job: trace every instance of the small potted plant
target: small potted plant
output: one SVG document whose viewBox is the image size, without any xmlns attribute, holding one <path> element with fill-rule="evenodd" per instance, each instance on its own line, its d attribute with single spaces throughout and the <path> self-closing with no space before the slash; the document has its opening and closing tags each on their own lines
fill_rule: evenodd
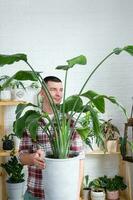
<svg viewBox="0 0 133 200">
<path fill-rule="evenodd" d="M 105 200 L 105 194 L 106 180 L 107 177 L 105 176 L 103 177 L 99 177 L 91 181 L 89 185 L 91 188 L 91 199 L 94 200 Z"/>
<path fill-rule="evenodd" d="M 119 199 L 120 196 L 119 193 L 120 190 L 125 190 L 127 187 L 128 186 L 124 183 L 123 178 L 123 177 L 116 175 L 112 178 L 107 178 L 106 190 L 107 194 L 107 199 L 111 200 L 115 200 Z"/>
<path fill-rule="evenodd" d="M 110 119 L 106 121 L 104 119 L 103 122 L 101 125 L 101 130 L 103 134 L 105 142 L 104 141 L 105 149 L 109 152 L 117 152 L 118 150 L 118 142 L 120 134 L 119 129 L 112 123 L 112 119 Z"/>
<path fill-rule="evenodd" d="M 14 133 L 13 135 L 12 133 L 8 135 L 4 135 L 2 139 L 3 145 L 3 150 L 12 150 L 14 147 L 14 142 L 13 137 Z"/>
<path fill-rule="evenodd" d="M 22 199 L 23 196 L 24 180 L 23 165 L 19 163 L 19 162 L 16 156 L 12 155 L 14 156 L 11 156 L 10 161 L 9 159 L 6 163 L 2 163 L 1 166 L 1 167 L 5 169 L 6 173 L 8 174 L 8 178 L 6 182 L 7 184 L 7 188 L 8 198 L 11 200 L 17 200 Z"/>
<path fill-rule="evenodd" d="M 26 89 L 22 81 L 16 80 L 12 80 L 10 84 L 11 90 L 12 99 L 18 100 L 22 100 L 22 99 L 24 95 L 24 91 L 25 93 Z"/>
<path fill-rule="evenodd" d="M 89 180 L 89 175 L 85 175 L 83 181 L 83 200 L 90 200 L 90 193 Z"/>
</svg>

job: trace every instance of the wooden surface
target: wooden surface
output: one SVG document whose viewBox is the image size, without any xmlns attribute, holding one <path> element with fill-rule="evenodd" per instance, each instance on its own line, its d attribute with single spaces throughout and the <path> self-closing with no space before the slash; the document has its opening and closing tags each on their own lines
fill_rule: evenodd
<svg viewBox="0 0 133 200">
<path fill-rule="evenodd" d="M 27 103 L 24 101 L 17 101 L 13 100 L 15 101 L 0 101 L 0 106 L 9 106 L 18 105 L 20 103 Z"/>
<path fill-rule="evenodd" d="M 120 152 L 106 152 L 98 150 L 94 151 L 96 150 L 92 151 L 88 151 L 87 150 L 86 155 L 101 155 L 108 154 L 106 155 L 110 154 L 108 155 L 113 154 L 120 154 Z"/>
<path fill-rule="evenodd" d="M 20 103 L 25 103 L 27 102 L 19 101 L 0 101 L 0 141 L 2 141 L 2 136 L 3 137 L 5 133 L 4 134 L 5 126 L 5 106 L 15 106 L 19 104 Z M 5 179 L 5 175 L 4 170 L 0 168 L 0 200 L 7 200 L 6 190 Z M 5 159 L 5 157 L 10 156 L 11 151 L 3 151 L 2 148 L 2 142 L 1 143 L 0 158 L 0 163 L 3 163 Z"/>
</svg>

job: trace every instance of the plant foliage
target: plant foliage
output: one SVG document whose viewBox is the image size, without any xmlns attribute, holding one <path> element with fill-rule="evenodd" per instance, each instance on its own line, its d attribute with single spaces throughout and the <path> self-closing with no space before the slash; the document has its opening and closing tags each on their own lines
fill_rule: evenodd
<svg viewBox="0 0 133 200">
<path fill-rule="evenodd" d="M 118 56 L 121 52 L 125 51 L 131 55 L 133 55 L 133 46 L 130 45 L 123 48 L 116 48 L 101 61 L 93 70 L 88 76 L 80 90 L 79 93 L 66 98 L 67 82 L 68 73 L 70 69 L 77 66 L 86 65 L 87 61 L 86 56 L 82 55 L 76 57 L 68 60 L 66 65 L 60 65 L 55 68 L 59 70 L 64 70 L 65 74 L 64 89 L 63 103 L 59 106 L 55 105 L 46 84 L 40 74 L 41 73 L 36 72 L 29 62 L 28 63 L 27 55 L 23 54 L 5 55 L 0 55 L 0 66 L 9 65 L 19 61 L 24 61 L 29 67 L 31 71 L 20 71 L 15 74 L 12 78 L 19 80 L 38 80 L 46 94 L 52 108 L 54 116 L 55 117 L 51 120 L 48 114 L 37 109 L 37 112 L 34 108 L 36 107 L 32 103 L 32 109 L 25 112 L 26 107 L 29 107 L 29 105 L 19 105 L 16 111 L 16 119 L 14 123 L 14 128 L 15 134 L 21 138 L 23 135 L 24 130 L 28 130 L 30 132 L 32 139 L 36 140 L 36 132 L 39 126 L 45 131 L 48 137 L 51 144 L 52 152 L 54 157 L 59 158 L 67 158 L 69 155 L 71 141 L 73 133 L 78 128 L 78 123 L 81 116 L 86 112 L 90 112 L 91 119 L 96 137 L 99 137 L 101 134 L 100 129 L 100 125 L 99 120 L 97 115 L 97 111 L 104 113 L 105 111 L 105 100 L 108 100 L 112 103 L 118 106 L 126 115 L 126 111 L 116 99 L 116 98 L 111 96 L 107 96 L 91 90 L 83 91 L 86 85 L 95 72 L 108 58 L 114 54 Z M 79 133 L 83 140 L 89 132 L 88 133 L 88 128 L 81 125 Z M 51 134 L 50 127 L 52 127 L 54 134 Z M 82 100 L 82 98 L 86 98 L 86 103 Z M 39 123 L 43 121 L 45 123 Z"/>
</svg>

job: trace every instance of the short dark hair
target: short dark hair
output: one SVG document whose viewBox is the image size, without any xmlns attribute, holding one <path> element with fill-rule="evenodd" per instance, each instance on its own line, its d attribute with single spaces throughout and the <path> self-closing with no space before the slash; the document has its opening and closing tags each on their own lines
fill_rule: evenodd
<svg viewBox="0 0 133 200">
<path fill-rule="evenodd" d="M 48 83 L 48 81 L 58 82 L 62 82 L 61 79 L 57 78 L 59 77 L 52 76 L 48 76 L 43 79 L 46 84 Z"/>
</svg>

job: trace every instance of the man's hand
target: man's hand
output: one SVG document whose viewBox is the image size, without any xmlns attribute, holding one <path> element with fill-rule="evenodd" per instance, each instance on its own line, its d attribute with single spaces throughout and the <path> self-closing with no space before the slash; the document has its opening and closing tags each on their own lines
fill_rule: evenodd
<svg viewBox="0 0 133 200">
<path fill-rule="evenodd" d="M 35 152 L 37 153 L 34 153 L 30 156 L 32 156 L 33 163 L 36 167 L 40 169 L 44 169 L 46 166 L 44 157 L 45 157 L 44 151 L 43 151 L 40 149 L 39 149 Z"/>
</svg>

